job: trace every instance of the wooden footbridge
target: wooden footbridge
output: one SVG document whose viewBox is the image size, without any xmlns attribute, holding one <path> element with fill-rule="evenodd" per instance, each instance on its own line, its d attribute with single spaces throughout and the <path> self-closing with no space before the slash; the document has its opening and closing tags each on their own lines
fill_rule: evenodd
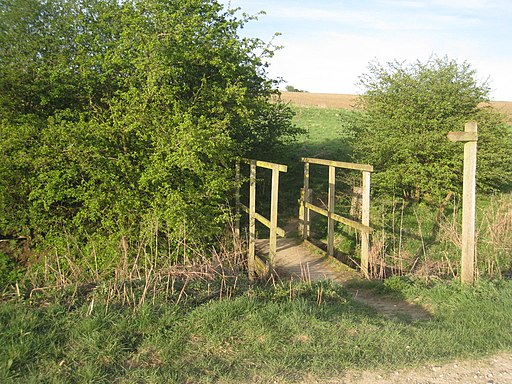
<svg viewBox="0 0 512 384">
<path fill-rule="evenodd" d="M 240 203 L 240 193 L 238 190 L 236 196 L 237 215 L 242 210 L 249 214 L 248 231 L 248 266 L 250 279 L 272 275 L 309 280 L 331 279 L 345 281 L 359 276 L 355 269 L 351 269 L 334 258 L 334 223 L 339 222 L 361 232 L 361 252 L 359 268 L 360 277 L 368 277 L 370 240 L 371 229 L 369 221 L 370 203 L 370 177 L 373 167 L 369 165 L 341 162 L 311 158 L 303 158 L 304 168 L 304 181 L 299 204 L 299 220 L 293 220 L 283 229 L 278 226 L 278 213 L 279 179 L 280 173 L 287 172 L 287 166 L 279 164 L 249 159 L 241 159 L 249 165 L 249 206 Z M 356 170 L 362 172 L 361 213 L 361 222 L 340 215 L 335 212 L 336 168 Z M 312 194 L 309 183 L 311 165 L 328 167 L 328 199 L 327 210 L 313 203 Z M 271 186 L 270 218 L 265 217 L 256 211 L 257 168 L 264 168 L 272 170 Z M 319 242 L 312 238 L 311 226 L 312 212 L 327 217 L 327 243 L 324 252 L 315 246 Z M 256 220 L 269 228 L 270 235 L 268 239 L 256 239 Z M 237 164 L 237 177 L 241 180 L 240 164 Z M 240 235 L 240 225 L 238 221 L 236 231 Z"/>
<path fill-rule="evenodd" d="M 250 167 L 249 184 L 249 206 L 241 205 L 239 190 L 236 195 L 237 210 L 244 210 L 249 216 L 248 235 L 248 255 L 249 277 L 298 279 L 308 282 L 323 280 L 332 280 L 350 286 L 345 283 L 369 277 L 370 257 L 370 235 L 372 231 L 369 221 L 370 197 L 370 174 L 374 169 L 369 165 L 339 162 L 319 159 L 303 158 L 304 168 L 304 182 L 299 203 L 299 219 L 293 219 L 283 228 L 278 227 L 277 218 L 279 174 L 288 170 L 285 165 L 247 159 L 243 159 Z M 335 212 L 335 185 L 337 168 L 362 171 L 361 216 L 361 222 L 341 216 Z M 356 289 L 348 288 L 355 300 L 371 307 L 386 317 L 405 317 L 417 320 L 427 320 L 431 318 L 430 313 L 419 305 L 405 301 L 381 296 L 375 297 L 372 293 L 360 288 Z M 334 225 L 335 221 L 359 231 L 361 255 L 358 268 L 351 268 L 334 258 Z M 328 205 L 326 210 L 312 203 L 312 192 L 309 186 L 309 171 L 312 165 L 329 167 Z M 272 170 L 270 220 L 256 211 L 256 172 L 258 167 Z M 310 230 L 312 218 L 311 212 L 327 217 L 327 243 L 319 248 Z M 256 239 L 256 220 L 270 229 L 270 238 Z M 236 231 L 240 236 L 240 222 L 237 222 Z M 237 174 L 240 179 L 240 164 L 237 164 Z"/>
</svg>

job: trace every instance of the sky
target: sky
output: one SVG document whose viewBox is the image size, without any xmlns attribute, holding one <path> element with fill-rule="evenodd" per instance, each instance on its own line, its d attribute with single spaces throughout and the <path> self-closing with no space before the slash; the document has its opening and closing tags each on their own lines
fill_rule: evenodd
<svg viewBox="0 0 512 384">
<path fill-rule="evenodd" d="M 368 72 L 368 64 L 375 61 L 382 64 L 396 60 L 410 64 L 418 60 L 424 62 L 434 55 L 469 63 L 477 72 L 477 78 L 480 82 L 487 81 L 491 89 L 490 98 L 497 101 L 512 101 L 512 0 L 268 0 L 220 0 L 224 5 L 233 8 L 239 7 L 245 12 L 252 15 L 264 10 L 266 15 L 260 15 L 257 21 L 251 21 L 240 31 L 242 36 L 255 37 L 282 47 L 271 60 L 268 73 L 271 78 L 283 78 L 286 82 L 281 87 L 289 85 L 308 92 L 357 94 L 364 91 L 357 83 L 360 75 Z"/>
</svg>

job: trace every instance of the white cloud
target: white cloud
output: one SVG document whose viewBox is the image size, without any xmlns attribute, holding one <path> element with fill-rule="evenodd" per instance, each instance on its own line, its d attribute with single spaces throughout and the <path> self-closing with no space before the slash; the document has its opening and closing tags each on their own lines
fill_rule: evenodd
<svg viewBox="0 0 512 384">
<path fill-rule="evenodd" d="M 499 6 L 499 2 L 486 0 L 434 0 L 432 3 L 437 6 L 441 6 L 449 8 L 466 9 L 474 10 L 483 9 L 495 8 L 495 7 Z"/>
<path fill-rule="evenodd" d="M 425 61 L 433 54 L 447 56 L 460 62 L 467 61 L 475 68 L 482 80 L 490 76 L 494 99 L 512 100 L 512 78 L 509 74 L 512 67 L 512 52 L 508 48 L 512 34 L 512 25 L 509 20 L 512 10 L 507 0 L 374 0 L 362 2 L 319 1 L 296 1 L 284 0 L 277 2 L 266 1 L 258 2 L 258 9 L 266 9 L 269 13 L 251 25 L 251 34 L 268 40 L 271 31 L 279 31 L 284 34 L 274 42 L 285 47 L 271 60 L 270 77 L 282 77 L 295 87 L 313 92 L 358 93 L 355 84 L 362 73 L 366 72 L 368 63 L 375 59 L 383 63 L 394 59 L 412 61 L 418 60 Z M 254 0 L 233 0 L 233 5 L 255 4 Z"/>
</svg>

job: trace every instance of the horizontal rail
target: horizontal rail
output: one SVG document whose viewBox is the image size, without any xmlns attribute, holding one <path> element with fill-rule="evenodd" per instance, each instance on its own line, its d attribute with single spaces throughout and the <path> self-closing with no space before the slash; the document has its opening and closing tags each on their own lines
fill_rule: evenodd
<svg viewBox="0 0 512 384">
<path fill-rule="evenodd" d="M 271 228 L 271 224 L 270 220 L 269 220 L 260 214 L 256 212 L 255 213 L 255 218 L 261 223 L 270 229 Z M 284 237 L 285 237 L 285 232 L 282 228 L 276 227 L 276 232 L 279 236 Z M 247 213 L 249 214 L 249 209 L 248 207 L 241 203 L 240 202 L 240 207 Z"/>
<path fill-rule="evenodd" d="M 269 271 L 269 264 L 258 255 L 255 255 L 254 261 L 256 273 L 263 277 L 268 275 Z"/>
<path fill-rule="evenodd" d="M 305 206 L 309 209 L 326 217 L 330 217 L 334 220 L 351 227 L 357 229 L 362 232 L 372 233 L 373 229 L 370 227 L 353 220 L 344 217 L 334 213 L 330 213 L 326 210 L 307 202 L 305 202 Z"/>
<path fill-rule="evenodd" d="M 352 163 L 335 161 L 321 159 L 311 158 L 302 158 L 301 161 L 305 163 L 318 164 L 320 165 L 333 166 L 337 168 L 341 168 L 357 170 L 362 171 L 373 172 L 373 167 L 372 165 Z"/>
<path fill-rule="evenodd" d="M 242 158 L 241 160 L 246 163 L 249 164 L 254 161 L 256 164 L 256 166 L 265 168 L 269 169 L 273 169 L 276 167 L 281 172 L 287 172 L 287 166 L 285 165 L 267 162 L 265 161 L 246 159 L 248 158 Z"/>
</svg>

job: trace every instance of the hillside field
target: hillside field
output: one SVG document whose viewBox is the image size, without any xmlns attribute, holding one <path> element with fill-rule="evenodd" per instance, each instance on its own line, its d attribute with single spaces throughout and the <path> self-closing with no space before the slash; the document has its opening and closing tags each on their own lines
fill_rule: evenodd
<svg viewBox="0 0 512 384">
<path fill-rule="evenodd" d="M 353 109 L 357 101 L 357 95 L 347 94 L 325 94 L 317 93 L 295 92 L 282 92 L 281 98 L 285 101 L 298 106 L 311 106 L 323 108 L 334 108 Z M 509 120 L 512 124 L 512 101 L 492 101 L 490 105 L 509 116 Z"/>
</svg>

